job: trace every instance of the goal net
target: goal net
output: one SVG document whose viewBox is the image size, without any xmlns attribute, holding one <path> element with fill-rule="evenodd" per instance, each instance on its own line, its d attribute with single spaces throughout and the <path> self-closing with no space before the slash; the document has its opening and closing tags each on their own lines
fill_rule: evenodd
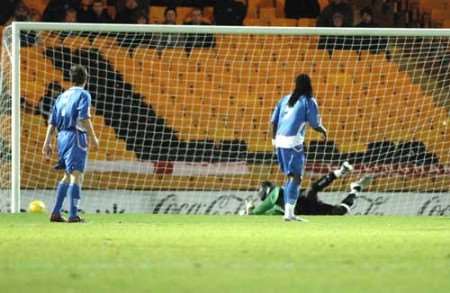
<svg viewBox="0 0 450 293">
<path fill-rule="evenodd" d="M 355 214 L 450 214 L 450 121 L 449 30 L 429 30 L 281 28 L 109 25 L 16 23 L 3 31 L 1 67 L 0 134 L 0 212 L 25 208 L 31 199 L 42 199 L 51 207 L 56 183 L 61 175 L 52 169 L 57 157 L 46 162 L 41 151 L 51 104 L 62 91 L 71 87 L 67 71 L 74 63 L 86 66 L 90 75 L 87 87 L 92 96 L 92 121 L 101 142 L 100 151 L 90 153 L 84 181 L 81 208 L 89 212 L 141 212 L 158 213 L 233 214 L 243 207 L 245 199 L 254 198 L 261 181 L 268 180 L 278 184 L 284 183 L 271 144 L 270 116 L 277 100 L 293 91 L 295 75 L 306 72 L 311 77 L 324 124 L 329 131 L 329 141 L 322 141 L 318 135 L 309 129 L 305 144 L 307 158 L 303 187 L 348 160 L 356 168 L 350 176 L 336 181 L 322 196 L 323 201 L 336 202 L 344 197 L 350 183 L 368 173 L 376 178 L 356 202 Z"/>
</svg>

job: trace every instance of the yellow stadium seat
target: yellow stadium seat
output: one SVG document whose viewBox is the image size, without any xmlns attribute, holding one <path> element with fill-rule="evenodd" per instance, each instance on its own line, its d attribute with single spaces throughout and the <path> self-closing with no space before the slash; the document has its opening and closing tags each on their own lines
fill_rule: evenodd
<svg viewBox="0 0 450 293">
<path fill-rule="evenodd" d="M 112 37 L 108 37 L 99 35 L 94 39 L 92 43 L 92 47 L 99 49 L 101 51 L 107 50 L 116 46 L 117 46 L 117 42 L 116 38 Z"/>
<path fill-rule="evenodd" d="M 70 36 L 63 39 L 63 46 L 72 50 L 75 50 L 83 48 L 88 48 L 92 47 L 91 42 L 89 39 L 90 38 L 82 37 L 72 37 Z"/>
</svg>

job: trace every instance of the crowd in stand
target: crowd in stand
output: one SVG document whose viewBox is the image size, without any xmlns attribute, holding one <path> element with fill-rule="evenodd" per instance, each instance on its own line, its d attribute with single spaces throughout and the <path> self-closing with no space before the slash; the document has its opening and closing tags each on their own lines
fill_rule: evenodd
<svg viewBox="0 0 450 293">
<path fill-rule="evenodd" d="M 243 25 L 247 14 L 248 6 L 247 0 L 107 0 L 50 0 L 42 15 L 36 11 L 27 7 L 19 0 L 4 0 L 1 5 L 0 24 L 3 24 L 10 20 L 29 21 L 72 22 L 97 23 L 134 23 L 145 24 L 150 22 L 148 11 L 155 5 L 166 6 L 164 24 L 173 24 L 181 22 L 177 18 L 177 6 L 190 6 L 194 7 L 188 18 L 181 21 L 185 24 Z M 382 17 L 395 9 L 396 0 L 372 1 L 372 5 L 363 9 L 356 15 L 350 0 L 329 0 L 329 5 L 320 10 L 319 0 L 285 0 L 285 17 L 297 19 L 306 18 L 317 19 L 317 26 L 328 27 L 349 27 L 354 26 L 361 27 L 394 26 L 395 23 L 385 21 Z M 205 17 L 202 9 L 206 6 L 213 6 L 213 17 Z M 375 19 L 374 9 L 379 19 Z"/>
</svg>

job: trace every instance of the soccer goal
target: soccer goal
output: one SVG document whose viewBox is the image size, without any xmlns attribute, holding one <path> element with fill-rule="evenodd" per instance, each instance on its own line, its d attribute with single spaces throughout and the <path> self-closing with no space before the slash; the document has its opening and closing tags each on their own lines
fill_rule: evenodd
<svg viewBox="0 0 450 293">
<path fill-rule="evenodd" d="M 3 31 L 1 58 L 0 142 L 0 211 L 20 212 L 33 199 L 40 199 L 51 206 L 55 186 L 61 174 L 53 170 L 54 160 L 46 161 L 41 152 L 50 107 L 60 92 L 71 87 L 67 71 L 74 63 L 86 66 L 89 73 L 88 89 L 92 96 L 92 119 L 101 143 L 100 151 L 91 152 L 84 180 L 81 208 L 89 212 L 127 212 L 213 214 L 235 214 L 242 208 L 245 199 L 254 197 L 261 181 L 268 180 L 281 185 L 282 179 L 271 144 L 270 115 L 277 101 L 292 91 L 296 74 L 307 73 L 311 77 L 324 124 L 330 133 L 327 141 L 310 131 L 305 142 L 307 157 L 303 187 L 348 160 L 354 166 L 353 174 L 337 182 L 322 195 L 324 200 L 336 202 L 342 198 L 350 183 L 365 174 L 372 174 L 376 179 L 357 200 L 354 214 L 380 214 L 441 215 L 450 213 L 450 75 L 449 70 L 450 30 L 417 29 L 360 29 L 245 27 L 37 23 L 15 22 Z"/>
</svg>

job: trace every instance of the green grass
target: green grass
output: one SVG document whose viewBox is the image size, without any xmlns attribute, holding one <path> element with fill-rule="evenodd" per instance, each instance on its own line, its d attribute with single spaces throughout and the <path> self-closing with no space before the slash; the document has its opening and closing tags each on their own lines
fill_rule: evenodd
<svg viewBox="0 0 450 293">
<path fill-rule="evenodd" d="M 440 217 L 308 217 L 311 223 L 283 223 L 280 217 L 126 215 L 87 215 L 88 224 L 50 224 L 44 215 L 18 215 L 0 214 L 0 292 L 280 292 L 450 292 L 450 218 Z"/>
</svg>

